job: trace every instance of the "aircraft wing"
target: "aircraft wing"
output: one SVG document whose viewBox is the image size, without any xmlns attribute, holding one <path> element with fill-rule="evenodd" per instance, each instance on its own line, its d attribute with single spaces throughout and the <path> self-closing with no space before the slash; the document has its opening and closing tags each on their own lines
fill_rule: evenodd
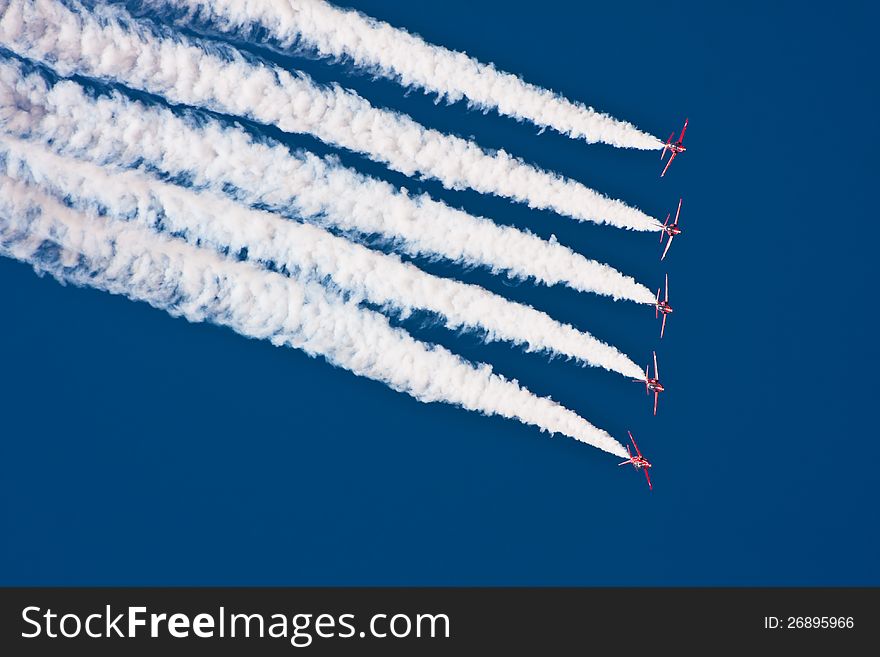
<svg viewBox="0 0 880 657">
<path fill-rule="evenodd" d="M 666 166 L 661 174 L 661 177 L 665 176 L 665 174 L 672 162 L 675 158 L 677 154 L 678 153 L 674 151 L 673 150 L 670 158 L 667 162 Z"/>
<path fill-rule="evenodd" d="M 663 316 L 661 328 L 661 333 L 660 335 L 661 339 L 663 338 L 667 316 L 665 313 Z"/>
<path fill-rule="evenodd" d="M 674 236 L 670 235 L 668 241 L 661 257 L 661 261 L 665 258 L 671 244 L 671 242 Z"/>
<path fill-rule="evenodd" d="M 666 273 L 665 278 L 665 302 L 669 303 L 668 302 L 669 297 L 668 292 L 669 292 L 668 287 L 668 273 Z"/>
<path fill-rule="evenodd" d="M 655 369 L 655 380 L 656 378 L 659 382 L 659 371 L 657 363 L 656 352 L 653 352 L 654 365 Z"/>
<path fill-rule="evenodd" d="M 652 483 L 649 476 L 647 468 L 643 468 L 649 487 L 649 490 L 652 490 Z"/>
<path fill-rule="evenodd" d="M 682 204 L 683 198 L 680 198 L 680 202 L 679 202 L 678 206 L 674 223 L 677 224 L 679 219 L 679 216 Z"/>
<path fill-rule="evenodd" d="M 654 410 L 654 414 L 656 417 L 657 412 L 658 402 L 659 393 L 655 390 Z"/>
<path fill-rule="evenodd" d="M 681 133 L 680 137 L 678 141 L 680 143 L 683 141 L 684 137 L 688 124 L 688 120 L 687 117 Z"/>
<path fill-rule="evenodd" d="M 636 442 L 635 441 L 630 431 L 628 433 L 635 449 L 637 453 L 638 457 L 642 457 L 642 456 Z"/>
</svg>

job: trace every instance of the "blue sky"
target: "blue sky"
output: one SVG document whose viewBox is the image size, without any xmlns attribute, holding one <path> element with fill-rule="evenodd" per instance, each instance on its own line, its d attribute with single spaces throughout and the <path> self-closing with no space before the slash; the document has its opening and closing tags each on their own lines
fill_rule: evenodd
<svg viewBox="0 0 880 657">
<path fill-rule="evenodd" d="M 651 309 L 422 262 L 430 271 L 474 282 L 539 308 L 617 345 L 642 363 L 657 349 L 667 391 L 656 419 L 639 386 L 618 376 L 440 330 L 420 316 L 403 323 L 417 335 L 481 361 L 576 410 L 620 438 L 630 428 L 654 465 L 650 495 L 640 474 L 617 466 L 614 457 L 569 439 L 442 405 L 426 405 L 311 358 L 211 326 L 193 325 L 123 299 L 38 278 L 25 265 L 0 259 L 3 440 L 0 447 L 0 584 L 781 585 L 878 585 L 876 372 L 874 261 L 879 226 L 867 196 L 876 181 L 875 7 L 806 9 L 796 3 L 743 3 L 723 9 L 692 3 L 542 3 L 448 0 L 440 4 L 362 0 L 350 5 L 597 107 L 664 138 L 689 116 L 688 151 L 661 182 L 658 155 L 587 145 L 532 126 L 444 104 L 338 65 L 272 56 L 277 61 L 354 88 L 376 104 L 407 112 L 425 124 L 512 152 L 664 218 L 683 195 L 682 235 L 661 266 L 656 236 L 591 226 L 470 192 L 448 192 L 299 136 L 289 140 L 411 189 L 424 190 L 457 206 L 561 241 L 656 286 L 668 270 L 675 310 L 661 345 Z"/>
</svg>

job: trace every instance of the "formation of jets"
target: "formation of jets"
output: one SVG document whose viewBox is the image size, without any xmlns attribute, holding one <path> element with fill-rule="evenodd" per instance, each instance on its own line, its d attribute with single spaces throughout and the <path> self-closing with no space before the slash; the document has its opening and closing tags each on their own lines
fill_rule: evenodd
<svg viewBox="0 0 880 657">
<path fill-rule="evenodd" d="M 668 214 L 662 228 L 660 239 L 661 247 L 666 238 L 666 243 L 659 260 L 664 261 L 674 237 L 683 233 L 679 224 L 679 219 L 683 199 L 680 198 L 674 220 L 670 223 L 671 213 Z M 634 379 L 634 381 L 645 384 L 647 395 L 654 393 L 653 415 L 657 415 L 659 395 L 665 389 L 659 378 L 659 373 L 656 352 L 653 352 L 654 376 L 649 376 L 649 366 L 646 366 L 644 379 Z M 664 177 L 674 159 L 680 154 L 686 151 L 683 142 L 688 123 L 686 118 L 678 140 L 673 142 L 674 132 L 670 134 L 661 154 L 661 161 L 665 158 L 667 151 L 671 154 L 659 177 Z M 661 288 L 658 287 L 655 304 L 655 318 L 662 318 L 660 338 L 664 335 L 667 317 L 674 312 L 669 302 L 669 283 L 667 274 L 665 278 L 664 295 L 661 302 Z M 650 491 L 653 487 L 647 470 L 652 467 L 650 462 L 642 455 L 630 431 L 628 432 L 630 440 L 635 451 L 635 456 L 627 445 L 628 460 L 624 461 L 618 465 L 632 464 L 635 469 L 643 469 Z"/>
</svg>

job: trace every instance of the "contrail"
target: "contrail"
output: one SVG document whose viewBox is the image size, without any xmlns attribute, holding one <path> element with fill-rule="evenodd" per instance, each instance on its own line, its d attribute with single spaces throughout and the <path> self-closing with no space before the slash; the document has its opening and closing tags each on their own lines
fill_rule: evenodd
<svg viewBox="0 0 880 657">
<path fill-rule="evenodd" d="M 382 315 L 339 301 L 316 284 L 304 284 L 243 262 L 238 262 L 130 224 L 79 212 L 4 174 L 0 178 L 0 253 L 30 263 L 38 273 L 49 273 L 61 281 L 93 287 L 138 300 L 193 322 L 206 321 L 226 326 L 248 337 L 269 339 L 273 344 L 295 347 L 359 375 L 380 381 L 423 402 L 442 401 L 486 414 L 512 418 L 550 432 L 561 433 L 624 458 L 627 451 L 609 435 L 552 400 L 536 396 L 518 384 L 493 373 L 487 364 L 475 367 L 441 347 L 421 343 L 402 330 L 392 328 Z"/>
<path fill-rule="evenodd" d="M 292 272 L 294 277 L 322 281 L 328 280 L 357 303 L 364 300 L 394 309 L 403 317 L 418 309 L 431 311 L 444 318 L 448 329 L 482 330 L 487 340 L 505 340 L 525 347 L 529 351 L 543 351 L 572 358 L 634 378 L 643 375 L 639 366 L 615 348 L 530 307 L 509 301 L 480 287 L 431 275 L 391 255 L 381 254 L 312 226 L 295 223 L 268 212 L 248 210 L 229 200 L 209 192 L 196 192 L 154 180 L 134 170 L 111 174 L 91 163 L 63 158 L 43 148 L 5 136 L 0 138 L 0 158 L 5 158 L 7 176 L 33 178 L 42 188 L 76 208 L 104 212 L 149 228 L 159 227 L 198 246 L 208 244 L 220 252 L 245 253 L 249 259 L 274 265 Z"/>
<path fill-rule="evenodd" d="M 580 183 L 537 168 L 501 150 L 489 154 L 472 142 L 426 128 L 400 113 L 375 108 L 357 94 L 337 86 L 321 87 L 301 72 L 294 75 L 282 69 L 246 59 L 237 50 L 219 45 L 202 45 L 146 21 L 136 21 L 118 7 L 100 5 L 93 16 L 73 0 L 1 0 L 0 42 L 17 54 L 46 64 L 64 76 L 76 74 L 112 81 L 165 97 L 169 102 L 202 107 L 272 125 L 291 133 L 308 133 L 325 142 L 355 151 L 406 175 L 434 178 L 450 189 L 468 188 L 528 204 L 532 208 L 548 209 L 576 219 L 641 231 L 659 231 L 660 222 L 639 210 L 590 189 Z M 82 13 L 73 13 L 66 5 L 78 7 Z"/>
<path fill-rule="evenodd" d="M 162 8 L 170 6 L 183 11 L 185 20 L 194 17 L 207 19 L 221 30 L 252 35 L 256 26 L 266 31 L 271 45 L 281 49 L 313 51 L 322 57 L 348 61 L 372 74 L 396 81 L 403 86 L 417 88 L 446 99 L 450 103 L 465 99 L 470 106 L 485 110 L 493 109 L 501 115 L 524 121 L 591 143 L 602 142 L 616 147 L 654 150 L 662 148 L 663 142 L 629 123 L 615 119 L 581 103 L 571 101 L 559 94 L 526 82 L 517 76 L 499 70 L 465 54 L 428 43 L 419 37 L 353 10 L 340 9 L 320 0 L 250 0 L 147 0 L 146 4 Z"/>
<path fill-rule="evenodd" d="M 68 80 L 49 85 L 41 75 L 27 72 L 17 61 L 0 59 L 0 127 L 7 133 L 46 143 L 62 154 L 105 164 L 151 169 L 169 177 L 189 180 L 194 186 L 225 193 L 239 201 L 351 233 L 381 236 L 400 250 L 414 257 L 442 257 L 465 266 L 483 266 L 521 280 L 532 278 L 546 285 L 563 284 L 573 289 L 651 305 L 655 299 L 651 290 L 607 265 L 587 259 L 559 243 L 456 210 L 425 195 L 413 196 L 383 181 L 375 180 L 304 151 L 292 152 L 276 142 L 256 140 L 244 130 L 201 115 L 177 115 L 169 109 L 146 105 L 114 92 L 96 99 L 88 97 L 81 86 Z"/>
</svg>

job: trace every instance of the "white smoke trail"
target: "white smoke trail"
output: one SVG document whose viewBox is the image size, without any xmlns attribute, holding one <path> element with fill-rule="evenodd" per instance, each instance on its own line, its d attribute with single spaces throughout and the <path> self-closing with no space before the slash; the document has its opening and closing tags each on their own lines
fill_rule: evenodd
<svg viewBox="0 0 880 657">
<path fill-rule="evenodd" d="M 322 0 L 249 0 L 148 0 L 146 4 L 175 7 L 184 10 L 188 17 L 193 15 L 209 19 L 222 30 L 246 32 L 255 26 L 263 27 L 281 48 L 305 48 L 325 57 L 349 61 L 373 74 L 394 80 L 404 86 L 419 88 L 454 103 L 464 97 L 470 105 L 484 110 L 493 109 L 502 115 L 529 122 L 590 143 L 603 142 L 617 147 L 653 150 L 662 148 L 663 142 L 630 124 L 527 82 L 512 74 L 497 70 L 492 64 L 485 64 L 465 54 L 428 43 L 418 36 L 355 11 L 335 7 Z"/>
<path fill-rule="evenodd" d="M 642 231 L 659 231 L 662 225 L 649 215 L 570 180 L 527 164 L 502 150 L 488 154 L 474 143 L 424 127 L 404 115 L 372 107 L 366 100 L 337 86 L 320 87 L 303 74 L 293 75 L 279 68 L 247 61 L 233 49 L 221 48 L 211 52 L 178 35 L 158 35 L 150 23 L 134 21 L 118 7 L 96 6 L 97 19 L 72 0 L 65 3 L 80 8 L 78 15 L 57 0 L 0 0 L 0 42 L 19 55 L 44 62 L 63 75 L 77 74 L 115 81 L 165 97 L 171 102 L 204 107 L 274 125 L 287 132 L 311 134 L 326 142 L 356 151 L 411 177 L 418 174 L 439 180 L 446 187 L 456 189 L 468 188 L 520 201 L 534 208 L 549 209 L 576 219 Z"/>
<path fill-rule="evenodd" d="M 510 341 L 532 351 L 542 350 L 614 371 L 631 378 L 641 376 L 640 367 L 615 348 L 529 307 L 511 302 L 476 286 L 430 275 L 411 265 L 332 235 L 319 228 L 292 222 L 267 212 L 249 210 L 209 192 L 195 192 L 154 180 L 133 170 L 112 175 L 92 163 L 65 159 L 35 145 L 4 136 L 0 138 L 0 157 L 5 156 L 7 176 L 18 177 L 25 174 L 46 190 L 76 207 L 102 210 L 151 229 L 160 223 L 164 229 L 197 245 L 206 243 L 222 252 L 247 252 L 247 258 L 284 267 L 297 278 L 328 280 L 351 295 L 354 302 L 365 300 L 394 309 L 404 316 L 420 308 L 443 316 L 449 329 L 483 329 L 488 339 Z"/>
<path fill-rule="evenodd" d="M 626 450 L 612 437 L 550 399 L 538 397 L 514 382 L 493 373 L 488 365 L 473 366 L 443 348 L 418 342 L 402 330 L 391 328 L 383 316 L 339 301 L 314 284 L 302 284 L 281 275 L 261 270 L 248 263 L 225 260 L 213 252 L 199 249 L 136 226 L 78 212 L 5 175 L 0 176 L 0 253 L 31 263 L 38 272 L 48 272 L 60 280 L 93 287 L 143 301 L 194 322 L 207 321 L 226 326 L 248 337 L 267 338 L 274 344 L 296 347 L 359 375 L 380 381 L 425 402 L 442 401 L 487 414 L 512 418 L 551 432 L 562 433 L 624 458 Z"/>
<path fill-rule="evenodd" d="M 154 169 L 168 176 L 190 179 L 195 186 L 232 194 L 237 200 L 351 232 L 381 235 L 412 256 L 440 256 L 467 266 L 485 266 L 523 280 L 530 277 L 546 285 L 563 284 L 574 289 L 652 305 L 655 299 L 650 289 L 606 265 L 588 259 L 560 244 L 456 210 L 425 195 L 412 196 L 384 182 L 363 176 L 330 161 L 303 152 L 293 153 L 273 142 L 256 142 L 240 128 L 224 126 L 214 119 L 189 121 L 164 108 L 150 107 L 115 93 L 96 99 L 89 98 L 80 85 L 65 80 L 50 87 L 38 73 L 26 74 L 19 62 L 0 60 L 0 129 L 8 133 L 51 144 L 54 151 L 103 164 Z"/>
</svg>

